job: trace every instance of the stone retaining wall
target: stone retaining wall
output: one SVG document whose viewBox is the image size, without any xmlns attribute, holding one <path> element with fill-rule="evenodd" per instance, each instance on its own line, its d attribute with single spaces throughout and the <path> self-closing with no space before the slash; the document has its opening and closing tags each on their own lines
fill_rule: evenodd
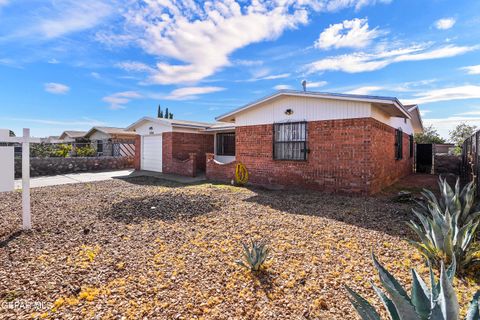
<svg viewBox="0 0 480 320">
<path fill-rule="evenodd" d="M 128 157 L 84 157 L 62 158 L 31 158 L 30 161 L 31 168 L 30 173 L 32 177 L 39 176 L 45 176 L 63 174 L 81 172 L 88 172 L 106 170 L 117 170 L 133 168 L 134 160 L 134 156 Z M 15 159 L 15 177 L 20 179 L 22 172 L 21 157 L 20 158 Z"/>
</svg>

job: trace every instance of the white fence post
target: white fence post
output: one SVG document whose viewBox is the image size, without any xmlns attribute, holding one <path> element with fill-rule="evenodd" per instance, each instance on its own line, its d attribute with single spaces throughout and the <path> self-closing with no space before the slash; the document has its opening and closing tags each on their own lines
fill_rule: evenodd
<svg viewBox="0 0 480 320">
<path fill-rule="evenodd" d="M 30 129 L 24 127 L 23 132 L 23 137 L 24 141 L 22 143 L 22 204 L 23 210 L 22 214 L 23 222 L 23 230 L 31 230 L 31 217 L 30 194 L 30 141 L 29 143 L 30 135 Z"/>
</svg>

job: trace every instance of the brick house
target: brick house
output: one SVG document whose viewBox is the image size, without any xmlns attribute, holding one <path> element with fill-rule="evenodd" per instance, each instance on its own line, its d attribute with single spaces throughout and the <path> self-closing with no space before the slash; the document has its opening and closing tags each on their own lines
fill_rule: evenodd
<svg viewBox="0 0 480 320">
<path fill-rule="evenodd" d="M 206 154 L 214 151 L 214 133 L 206 130 L 211 128 L 214 124 L 200 122 L 171 119 L 145 117 L 126 128 L 137 133 L 135 145 L 135 169 L 184 175 L 189 176 L 195 176 L 197 172 L 206 170 Z"/>
<path fill-rule="evenodd" d="M 386 97 L 323 93 L 283 90 L 215 118 L 222 124 L 203 124 L 189 135 L 182 138 L 187 141 L 177 145 L 171 152 L 164 150 L 163 158 L 183 152 L 191 152 L 195 139 L 192 135 L 204 135 L 201 146 L 194 151 L 198 162 L 204 152 L 207 158 L 197 169 L 205 170 L 207 179 L 229 181 L 234 177 L 235 166 L 239 161 L 246 166 L 252 184 L 283 188 L 306 188 L 335 192 L 369 194 L 375 193 L 413 171 L 414 154 L 413 134 L 424 130 L 417 105 L 405 106 L 396 98 Z M 174 142 L 181 139 L 176 137 L 175 130 L 169 135 L 164 135 L 165 140 Z M 166 164 L 164 171 L 173 172 Z"/>
</svg>

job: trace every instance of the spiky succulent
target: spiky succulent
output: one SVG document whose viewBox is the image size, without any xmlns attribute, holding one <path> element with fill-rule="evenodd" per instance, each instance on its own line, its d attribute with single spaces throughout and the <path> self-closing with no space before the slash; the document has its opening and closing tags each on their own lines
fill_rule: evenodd
<svg viewBox="0 0 480 320">
<path fill-rule="evenodd" d="M 251 240 L 250 246 L 242 242 L 242 244 L 244 251 L 244 255 L 245 261 L 238 260 L 236 263 L 252 271 L 259 271 L 262 266 L 268 258 L 269 249 L 264 241 L 255 241 Z"/>
<path fill-rule="evenodd" d="M 440 280 L 437 283 L 430 267 L 430 289 L 414 269 L 412 269 L 412 284 L 411 295 L 409 296 L 406 291 L 393 276 L 381 265 L 372 253 L 372 258 L 375 266 L 379 274 L 380 281 L 386 293 L 372 283 L 372 287 L 384 305 L 391 320 L 459 320 L 459 304 L 452 283 L 456 266 L 454 260 L 446 271 L 443 262 L 441 266 Z M 359 315 L 364 320 L 381 320 L 380 315 L 370 303 L 350 288 L 346 287 L 349 294 L 349 299 Z M 469 307 L 466 320 L 480 320 L 480 315 L 479 303 L 480 295 L 480 289 L 475 295 Z"/>
<path fill-rule="evenodd" d="M 410 220 L 408 224 L 418 236 L 420 241 L 410 241 L 424 256 L 436 265 L 439 266 L 441 262 L 449 263 L 455 258 L 458 264 L 458 269 L 463 272 L 466 269 L 480 262 L 480 250 L 473 245 L 475 240 L 476 233 L 480 220 L 478 219 L 480 212 L 472 211 L 474 194 L 474 188 L 471 182 L 460 191 L 459 182 L 458 178 L 454 192 L 445 179 L 439 177 L 439 184 L 442 196 L 439 202 L 431 191 L 425 189 L 422 194 L 426 199 L 426 203 L 420 203 L 420 209 L 413 211 L 420 221 L 420 225 Z"/>
<path fill-rule="evenodd" d="M 460 178 L 456 179 L 455 187 L 452 190 L 452 188 L 447 181 L 446 177 L 439 176 L 438 182 L 440 193 L 439 200 L 430 190 L 426 189 L 423 190 L 422 194 L 426 201 L 427 202 L 417 202 L 420 206 L 418 211 L 424 215 L 428 215 L 432 209 L 429 208 L 434 208 L 444 214 L 447 210 L 453 218 L 454 216 L 458 225 L 462 227 L 472 221 L 473 223 L 479 220 L 480 216 L 480 212 L 475 204 L 475 198 L 476 188 L 473 181 L 464 186 L 462 190 L 460 190 Z"/>
</svg>

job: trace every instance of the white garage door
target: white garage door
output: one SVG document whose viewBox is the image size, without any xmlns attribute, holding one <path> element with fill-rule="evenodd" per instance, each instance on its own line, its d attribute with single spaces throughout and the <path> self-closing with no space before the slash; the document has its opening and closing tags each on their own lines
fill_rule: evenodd
<svg viewBox="0 0 480 320">
<path fill-rule="evenodd" d="M 153 135 L 149 136 L 142 136 L 142 154 L 141 169 L 151 171 L 162 172 L 162 135 Z"/>
</svg>

